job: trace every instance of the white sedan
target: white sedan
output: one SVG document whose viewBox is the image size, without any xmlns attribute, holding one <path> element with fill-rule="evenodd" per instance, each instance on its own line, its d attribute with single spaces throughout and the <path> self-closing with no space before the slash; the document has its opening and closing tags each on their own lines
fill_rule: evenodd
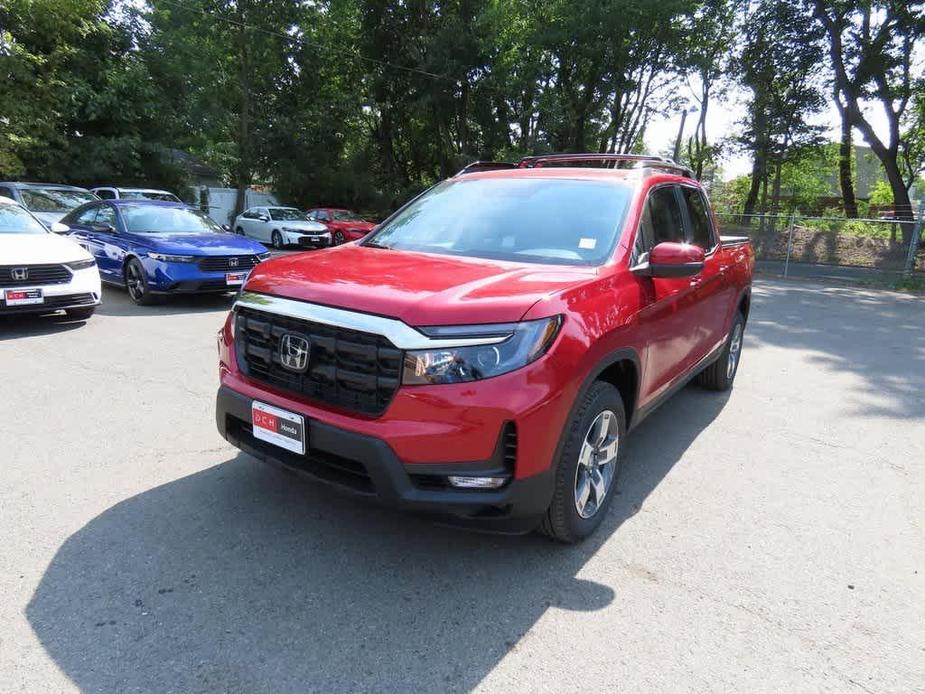
<svg viewBox="0 0 925 694">
<path fill-rule="evenodd" d="M 319 248 L 331 245 L 331 235 L 325 225 L 308 219 L 305 214 L 296 208 L 286 207 L 261 206 L 247 209 L 234 220 L 233 229 L 236 233 L 248 236 L 262 242 L 271 244 L 274 248 L 279 249 L 294 245 L 306 248 Z"/>
<path fill-rule="evenodd" d="M 95 261 L 88 251 L 73 241 L 51 232 L 28 211 L 10 198 L 0 197 L 0 315 L 28 313 L 51 313 L 63 309 L 70 318 L 85 320 L 91 316 L 101 301 L 101 280 Z M 68 228 L 55 222 L 52 227 L 59 232 L 65 232 Z"/>
</svg>

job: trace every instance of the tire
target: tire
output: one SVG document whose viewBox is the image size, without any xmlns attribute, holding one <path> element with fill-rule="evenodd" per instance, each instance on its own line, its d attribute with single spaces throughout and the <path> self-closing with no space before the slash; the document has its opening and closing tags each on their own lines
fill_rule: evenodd
<svg viewBox="0 0 925 694">
<path fill-rule="evenodd" d="M 235 234 L 243 236 L 246 234 L 245 233 L 242 227 L 238 226 L 235 230 Z"/>
<path fill-rule="evenodd" d="M 346 242 L 346 237 L 342 231 L 336 231 L 333 236 L 333 242 L 335 246 L 340 245 Z"/>
<path fill-rule="evenodd" d="M 96 305 L 91 307 L 66 309 L 65 312 L 68 318 L 75 320 L 87 320 L 92 317 L 96 309 Z"/>
<path fill-rule="evenodd" d="M 281 251 L 284 247 L 283 239 L 279 231 L 274 230 L 271 236 L 271 242 L 274 248 Z"/>
<path fill-rule="evenodd" d="M 626 418 L 621 395 L 617 388 L 605 382 L 597 381 L 591 387 L 574 410 L 564 433 L 565 439 L 556 466 L 553 499 L 538 529 L 549 537 L 564 543 L 574 543 L 592 534 L 601 523 L 613 499 L 621 463 L 622 443 L 626 433 Z M 603 489 L 602 500 L 595 490 Z M 584 455 L 589 445 L 592 455 Z M 579 458 L 587 459 L 590 464 L 584 464 Z M 579 493 L 584 486 L 585 494 Z"/>
<path fill-rule="evenodd" d="M 126 263 L 124 271 L 126 287 L 130 298 L 135 304 L 144 306 L 154 304 L 154 297 L 151 292 L 148 283 L 146 273 L 140 261 L 136 258 L 132 258 Z"/>
<path fill-rule="evenodd" d="M 716 391 L 725 391 L 731 388 L 740 363 L 745 324 L 745 316 L 738 310 L 726 343 L 718 358 L 697 376 L 697 383 L 708 389 Z"/>
</svg>

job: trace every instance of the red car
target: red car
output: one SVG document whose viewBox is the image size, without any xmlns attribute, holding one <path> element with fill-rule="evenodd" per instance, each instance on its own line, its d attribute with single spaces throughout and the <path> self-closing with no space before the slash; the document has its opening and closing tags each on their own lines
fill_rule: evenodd
<svg viewBox="0 0 925 694">
<path fill-rule="evenodd" d="M 340 245 L 347 242 L 361 239 L 377 226 L 371 222 L 366 221 L 357 213 L 346 209 L 328 208 L 316 208 L 306 211 L 307 218 L 323 223 L 332 232 L 332 245 Z"/>
<path fill-rule="evenodd" d="M 217 426 L 223 437 L 246 452 L 397 507 L 506 532 L 540 529 L 566 543 L 586 537 L 599 525 L 612 499 L 626 433 L 692 378 L 714 391 L 730 389 L 739 366 L 755 259 L 746 239 L 721 238 L 702 186 L 684 169 L 655 157 L 623 155 L 560 155 L 529 158 L 518 164 L 476 164 L 408 203 L 361 243 L 262 262 L 251 273 L 219 335 L 220 387 L 217 398 Z M 598 160 L 635 163 L 631 170 L 581 166 Z"/>
</svg>

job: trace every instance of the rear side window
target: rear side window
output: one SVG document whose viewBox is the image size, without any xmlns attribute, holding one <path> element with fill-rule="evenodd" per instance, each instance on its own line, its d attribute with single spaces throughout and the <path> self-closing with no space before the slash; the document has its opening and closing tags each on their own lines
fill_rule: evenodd
<svg viewBox="0 0 925 694">
<path fill-rule="evenodd" d="M 643 211 L 634 250 L 636 257 L 646 252 L 659 243 L 666 242 L 685 242 L 685 235 L 680 206 L 675 192 L 676 186 L 662 186 L 650 192 Z"/>
<path fill-rule="evenodd" d="M 103 199 L 115 199 L 115 194 L 113 190 L 107 189 L 101 189 L 96 191 L 97 196 Z"/>
<path fill-rule="evenodd" d="M 0 187 L 0 197 L 6 197 L 15 200 L 15 198 L 11 189 L 6 187 Z"/>
<path fill-rule="evenodd" d="M 711 251 L 715 244 L 713 231 L 703 194 L 698 189 L 687 187 L 681 187 L 691 225 L 689 242 L 702 248 L 706 251 Z"/>
</svg>

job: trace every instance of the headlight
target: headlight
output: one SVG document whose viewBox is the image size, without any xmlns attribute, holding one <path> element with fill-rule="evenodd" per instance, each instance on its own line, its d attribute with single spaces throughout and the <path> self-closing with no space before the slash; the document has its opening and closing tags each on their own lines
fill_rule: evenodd
<svg viewBox="0 0 925 694">
<path fill-rule="evenodd" d="M 271 255 L 270 252 L 266 252 L 261 254 L 257 254 L 258 261 L 261 262 L 270 259 Z"/>
<path fill-rule="evenodd" d="M 562 322 L 560 315 L 549 318 L 496 327 L 506 329 L 494 331 L 505 334 L 513 330 L 513 334 L 507 339 L 496 344 L 429 350 L 415 350 L 406 352 L 404 360 L 402 382 L 407 385 L 456 383 L 483 379 L 503 374 L 522 367 L 537 359 L 547 351 L 556 337 Z M 427 331 L 435 337 L 440 337 L 442 331 L 446 336 L 463 337 L 467 335 L 466 328 L 454 326 L 449 328 Z M 493 326 L 472 326 L 472 334 L 486 335 Z"/>
<path fill-rule="evenodd" d="M 195 262 L 197 260 L 197 256 L 177 255 L 154 253 L 149 252 L 147 255 L 151 258 L 162 262 L 189 263 Z"/>
<path fill-rule="evenodd" d="M 96 265 L 95 259 L 91 258 L 89 259 L 84 259 L 76 261 L 65 263 L 66 266 L 72 270 L 80 270 L 90 268 Z"/>
</svg>

